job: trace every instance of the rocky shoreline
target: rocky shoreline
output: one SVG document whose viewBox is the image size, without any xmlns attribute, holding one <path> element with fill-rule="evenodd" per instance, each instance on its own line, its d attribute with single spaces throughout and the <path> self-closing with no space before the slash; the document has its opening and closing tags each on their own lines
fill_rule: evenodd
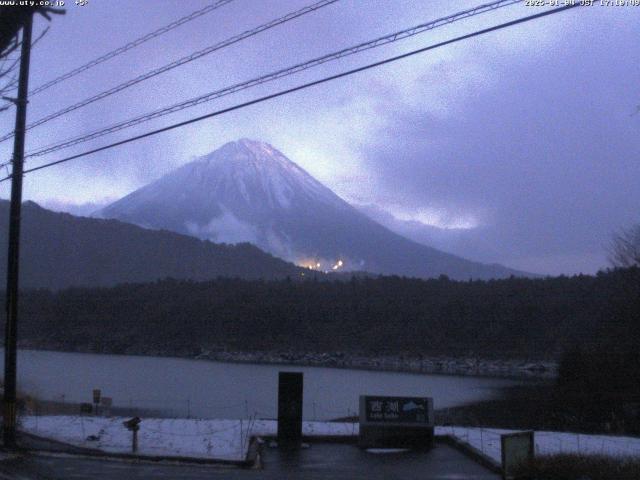
<svg viewBox="0 0 640 480">
<path fill-rule="evenodd" d="M 19 345 L 19 349 L 46 350 L 81 353 L 168 357 L 192 359 L 231 363 L 265 364 L 336 368 L 426 374 L 432 374 L 540 380 L 550 380 L 557 376 L 558 364 L 554 361 L 515 359 L 486 359 L 471 357 L 384 355 L 379 356 L 341 352 L 322 352 L 238 351 L 221 348 L 208 349 L 202 346 L 183 350 L 164 350 L 160 348 L 131 348 L 123 349 L 93 348 L 86 346 L 45 345 L 22 341 Z"/>
<path fill-rule="evenodd" d="M 524 379 L 554 379 L 557 374 L 557 363 L 548 361 L 501 360 L 491 359 L 434 357 L 377 356 L 377 357 L 353 355 L 340 352 L 330 353 L 261 352 L 205 351 L 195 357 L 196 359 L 222 362 L 239 363 L 272 364 L 354 369 L 411 373 L 455 375 L 462 376 L 477 376 Z"/>
</svg>

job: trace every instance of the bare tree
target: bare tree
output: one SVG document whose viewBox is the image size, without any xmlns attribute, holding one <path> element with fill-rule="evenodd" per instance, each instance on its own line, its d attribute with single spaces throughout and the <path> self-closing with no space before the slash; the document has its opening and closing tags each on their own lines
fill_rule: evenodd
<svg viewBox="0 0 640 480">
<path fill-rule="evenodd" d="M 21 44 L 19 40 L 19 32 L 27 18 L 35 13 L 40 14 L 48 20 L 52 20 L 50 14 L 63 14 L 64 10 L 40 6 L 0 6 L 0 97 L 6 102 L 0 105 L 0 112 L 7 110 L 13 105 L 11 95 L 12 91 L 17 88 L 20 57 L 17 53 Z M 43 31 L 32 44 L 33 47 L 48 31 L 48 26 Z"/>
<path fill-rule="evenodd" d="M 609 259 L 611 263 L 614 267 L 626 268 L 634 266 L 640 266 L 640 224 L 637 224 L 614 235 L 611 243 Z"/>
</svg>

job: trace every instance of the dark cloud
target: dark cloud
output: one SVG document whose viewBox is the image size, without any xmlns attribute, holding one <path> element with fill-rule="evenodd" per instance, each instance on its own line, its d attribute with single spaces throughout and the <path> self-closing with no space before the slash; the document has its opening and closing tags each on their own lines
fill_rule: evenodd
<svg viewBox="0 0 640 480">
<path fill-rule="evenodd" d="M 588 256 L 591 271 L 603 265 L 604 247 L 613 231 L 640 218 L 640 161 L 640 119 L 630 116 L 640 96 L 636 86 L 640 71 L 637 54 L 633 49 L 619 47 L 631 38 L 622 30 L 598 43 L 574 44 L 571 49 L 559 49 L 532 61 L 512 62 L 508 65 L 492 64 L 490 72 L 490 86 L 470 92 L 473 86 L 465 82 L 455 87 L 468 90 L 460 93 L 444 90 L 443 102 L 464 95 L 464 113 L 447 116 L 433 114 L 428 104 L 401 111 L 382 106 L 379 113 L 386 118 L 376 142 L 363 147 L 367 168 L 376 174 L 379 203 L 403 204 L 417 211 L 421 208 L 443 209 L 451 215 L 474 215 L 484 225 L 483 236 L 494 246 L 501 246 L 502 261 L 521 258 L 527 265 L 518 265 L 536 270 L 535 259 L 552 256 L 562 263 L 562 257 Z M 423 78 L 423 82 L 446 82 L 450 80 L 443 67 Z"/>
</svg>

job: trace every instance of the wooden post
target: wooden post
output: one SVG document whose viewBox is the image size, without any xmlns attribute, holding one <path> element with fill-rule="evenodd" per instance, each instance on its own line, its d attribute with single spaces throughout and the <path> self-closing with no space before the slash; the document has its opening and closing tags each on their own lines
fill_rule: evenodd
<svg viewBox="0 0 640 480">
<path fill-rule="evenodd" d="M 133 436 L 132 437 L 132 452 L 135 453 L 138 451 L 138 434 L 139 426 L 136 426 L 132 431 Z"/>
<path fill-rule="evenodd" d="M 28 82 L 32 32 L 33 15 L 31 12 L 25 19 L 23 27 L 18 92 L 18 96 L 16 100 L 16 113 L 13 157 L 12 161 L 10 217 L 9 232 L 6 301 L 5 352 L 3 414 L 3 439 L 5 448 L 16 448 L 17 353 L 18 301 L 18 283 L 22 188 L 28 90 Z"/>
</svg>

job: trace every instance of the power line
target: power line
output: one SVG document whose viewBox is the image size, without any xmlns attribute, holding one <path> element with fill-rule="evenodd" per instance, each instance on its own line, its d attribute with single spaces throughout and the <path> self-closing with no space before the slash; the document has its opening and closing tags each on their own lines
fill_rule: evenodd
<svg viewBox="0 0 640 480">
<path fill-rule="evenodd" d="M 7 100 L 3 94 L 6 93 L 14 88 L 17 88 L 18 83 L 18 79 L 17 74 L 5 85 L 0 88 L 0 95 L 3 99 Z M 47 33 L 50 30 L 48 25 L 33 42 L 32 40 L 31 48 L 33 49 L 38 43 Z M 6 75 L 12 71 L 17 65 L 18 59 L 17 59 L 14 64 L 4 71 L 0 72 L 0 79 Z M 0 106 L 0 112 L 4 111 L 10 108 L 13 103 L 9 100 L 8 102 Z M 4 66 L 4 60 L 3 63 Z"/>
<path fill-rule="evenodd" d="M 49 81 L 29 92 L 30 97 L 35 95 L 61 82 L 77 75 L 95 66 L 130 50 L 150 40 L 166 33 L 184 24 L 196 19 L 235 0 L 219 0 L 203 8 L 172 22 L 167 25 L 145 35 L 103 55 L 91 61 L 64 74 Z"/>
<path fill-rule="evenodd" d="M 522 0 L 501 0 L 482 5 L 396 32 L 304 62 L 243 82 L 166 107 L 117 123 L 111 126 L 43 147 L 39 150 L 28 153 L 27 157 L 40 156 L 85 142 L 188 108 L 259 85 L 272 81 L 342 58 L 397 41 L 479 14 L 488 12 L 517 3 L 521 3 Z"/>
<path fill-rule="evenodd" d="M 179 59 L 168 64 L 145 73 L 116 86 L 88 98 L 70 106 L 64 108 L 27 125 L 27 130 L 31 129 L 73 111 L 112 95 L 132 86 L 166 72 L 191 62 L 204 56 L 253 36 L 287 22 L 337 2 L 338 0 L 321 0 L 313 4 L 307 6 L 237 35 L 218 43 Z M 13 136 L 13 132 L 9 132 L 0 138 L 0 142 L 7 140 Z"/>
<path fill-rule="evenodd" d="M 18 58 L 14 60 L 12 64 L 4 70 L 0 72 L 0 76 L 2 76 L 6 75 L 16 69 L 20 62 L 20 58 L 18 56 Z M 4 64 L 7 60 L 7 58 L 6 57 L 3 61 L 3 66 L 5 65 Z"/>
<path fill-rule="evenodd" d="M 374 68 L 438 48 L 512 26 L 559 13 L 582 5 L 578 2 L 524 17 L 457 37 L 399 55 L 330 76 L 245 102 L 155 130 L 74 155 L 25 170 L 24 173 L 30 173 L 109 149 L 184 126 L 260 103 L 295 92 Z M 11 176 L 0 179 L 1 182 L 8 180 Z"/>
</svg>

